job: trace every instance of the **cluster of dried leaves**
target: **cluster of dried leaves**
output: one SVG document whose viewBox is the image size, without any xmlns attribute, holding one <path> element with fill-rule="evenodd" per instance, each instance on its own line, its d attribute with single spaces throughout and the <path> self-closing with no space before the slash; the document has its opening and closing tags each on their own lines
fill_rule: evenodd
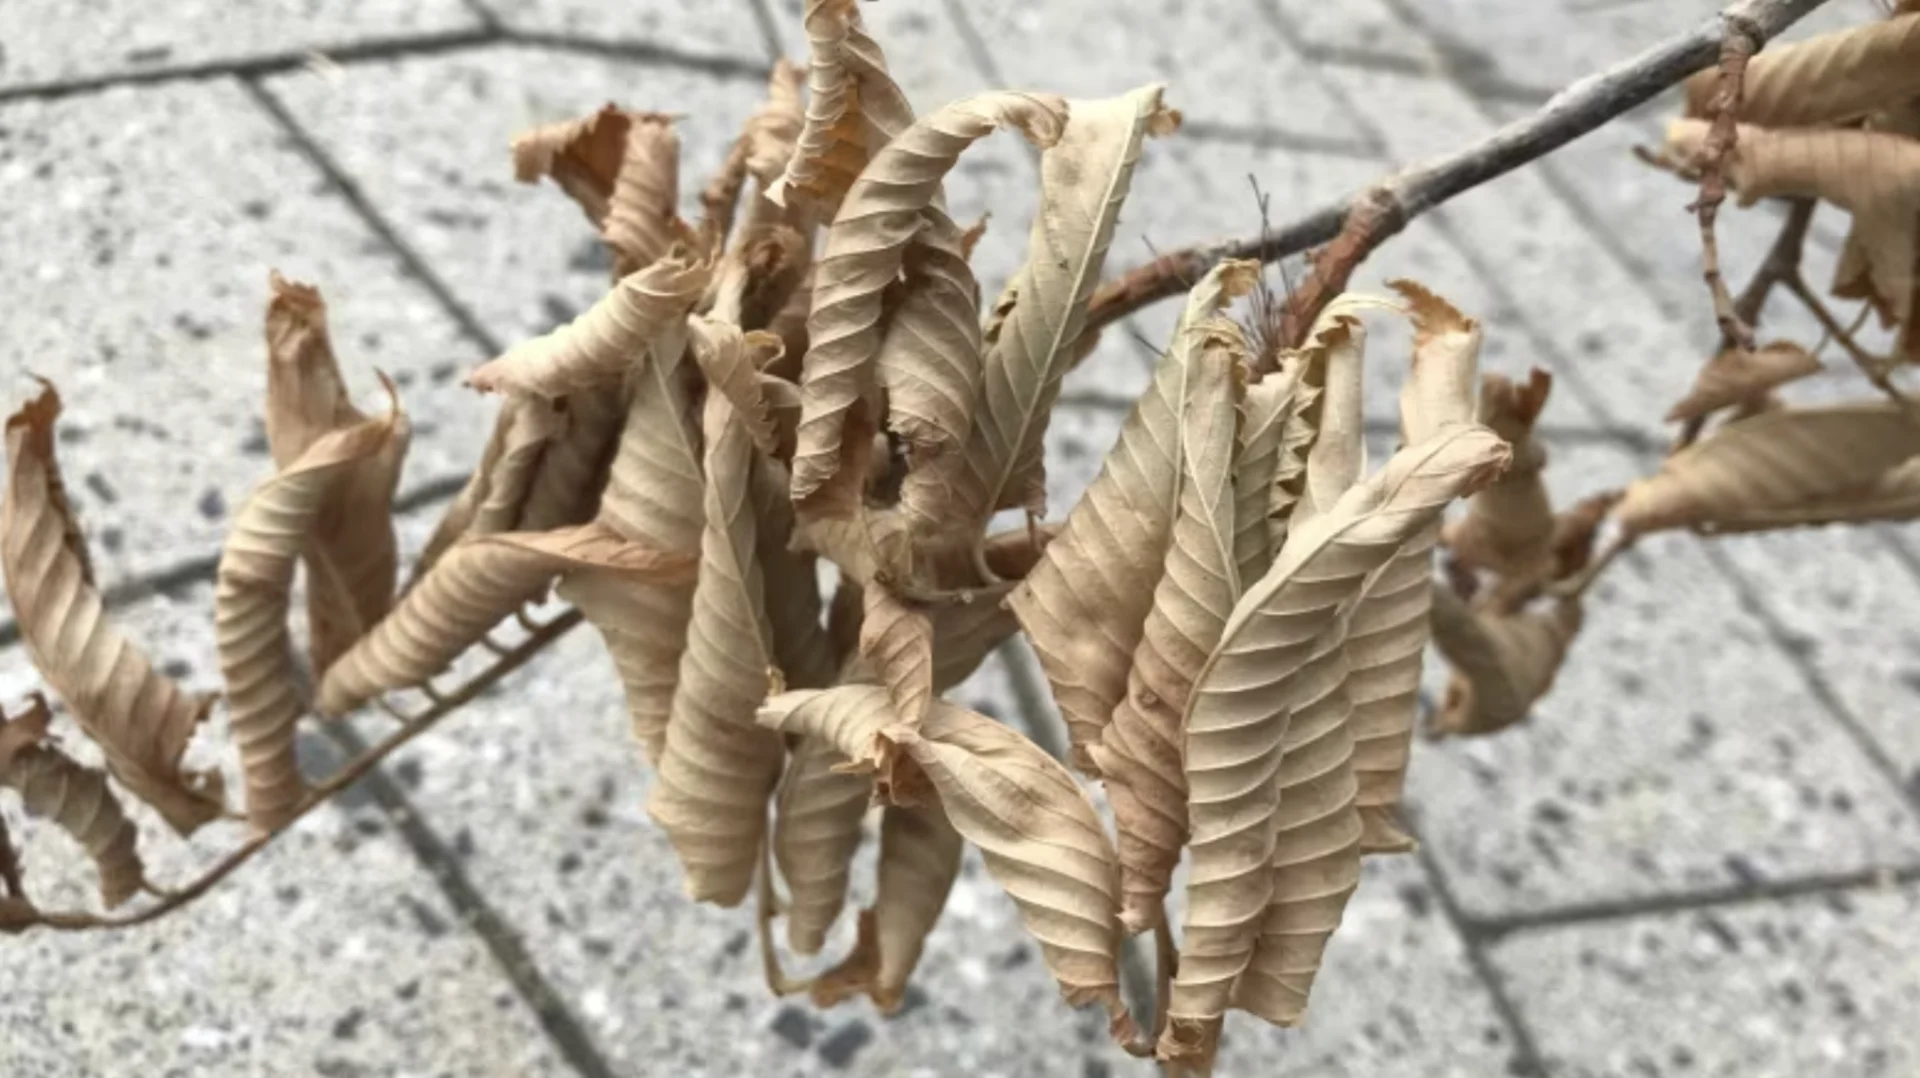
<svg viewBox="0 0 1920 1078">
<path fill-rule="evenodd" d="M 1260 284 L 1257 264 L 1228 260 L 1201 279 L 1098 477 L 1057 526 L 1045 517 L 1043 437 L 1064 374 L 1092 348 L 1086 314 L 1142 144 L 1179 124 L 1155 85 L 1102 101 L 994 91 L 915 117 L 850 0 L 809 0 L 810 67 L 781 66 L 690 225 L 679 218 L 678 140 L 670 117 L 615 108 L 527 133 L 512 148 L 520 180 L 551 179 L 577 203 L 612 252 L 614 283 L 584 315 L 485 364 L 469 380 L 501 401 L 492 439 L 401 589 L 391 511 L 409 428 L 396 398 L 376 417 L 351 404 L 315 289 L 273 278 L 266 427 L 276 470 L 238 512 L 219 565 L 215 620 L 247 821 L 271 836 L 336 787 L 310 787 L 294 761 L 295 727 L 310 710 L 332 717 L 430 680 L 515 612 L 555 590 L 598 629 L 622 677 L 633 732 L 656 775 L 649 801 L 696 899 L 734 906 L 755 891 L 774 989 L 896 1007 L 971 843 L 1013 900 L 1069 1002 L 1104 1007 L 1119 1042 L 1176 1068 L 1207 1069 L 1229 1008 L 1294 1025 L 1367 856 L 1413 849 L 1398 814 L 1429 642 L 1451 661 L 1451 684 L 1428 720 L 1433 735 L 1486 734 L 1519 721 L 1548 689 L 1579 626 L 1584 588 L 1626 540 L 1659 527 L 1734 530 L 1920 514 L 1920 428 L 1901 400 L 1813 409 L 1778 408 L 1771 389 L 1818 366 L 1806 349 L 1786 343 L 1718 355 L 1672 419 L 1732 416 L 1644 481 L 1555 511 L 1535 430 L 1551 381 L 1478 374 L 1479 325 L 1418 284 L 1397 281 L 1394 296 L 1342 294 L 1249 338 L 1227 310 Z M 50 386 L 6 423 L 7 481 L 0 531 L 7 590 L 36 666 L 105 760 L 105 772 L 75 763 L 49 736 L 45 701 L 0 722 L 0 781 L 87 848 L 109 908 L 149 886 L 116 787 L 151 805 L 182 835 L 231 813 L 218 775 L 183 768 L 186 745 L 215 702 L 180 688 L 108 620 L 54 456 L 58 396 Z M 1915 232 L 1920 225 L 1920 14 L 1767 54 L 1750 65 L 1730 176 L 1744 198 L 1805 193 L 1848 207 L 1857 224 L 1836 292 L 1867 298 L 1913 350 Z M 949 218 L 941 186 L 961 153 L 998 128 L 1040 147 L 1042 184 L 1026 265 L 983 317 L 969 254 L 980 233 Z M 1067 726 L 1071 767 L 1105 791 L 1106 815 L 1072 771 L 1015 730 L 941 698 L 1016 631 L 1031 640 Z M 1369 471 L 1361 421 L 1368 318 L 1410 322 L 1397 452 Z M 849 955 L 803 982 L 781 972 L 767 926 L 781 912 L 793 952 L 817 954 L 841 913 L 869 812 L 879 810 L 877 888 Z M 1118 955 L 1127 936 L 1152 931 L 1167 945 L 1157 1029 L 1138 1027 L 1119 993 Z M 0 832 L 0 928 L 63 922 L 29 903 L 13 848 Z M 1707 119 L 1676 122 L 1668 159 L 1684 162 L 1706 144 Z M 296 566 L 305 566 L 305 655 L 291 626 Z M 1609 521 L 1622 538 L 1595 557 L 1595 537 Z M 829 597 L 815 568 L 824 557 L 838 573 Z"/>
</svg>

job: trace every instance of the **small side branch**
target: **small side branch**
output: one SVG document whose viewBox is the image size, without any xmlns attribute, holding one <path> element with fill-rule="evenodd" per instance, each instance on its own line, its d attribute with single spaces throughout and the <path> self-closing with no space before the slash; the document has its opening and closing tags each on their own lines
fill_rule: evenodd
<svg viewBox="0 0 1920 1078">
<path fill-rule="evenodd" d="M 1727 195 L 1726 166 L 1737 143 L 1739 115 L 1747 63 L 1765 42 L 1757 28 L 1730 15 L 1725 17 L 1725 34 L 1721 47 L 1718 82 L 1709 109 L 1712 121 L 1700 167 L 1699 195 L 1694 205 L 1701 237 L 1703 274 L 1710 292 L 1717 321 L 1726 340 L 1742 353 L 1750 353 L 1756 348 L 1750 320 L 1742 320 L 1721 271 L 1717 238 L 1717 214 Z"/>
<path fill-rule="evenodd" d="M 1168 253 L 1102 284 L 1090 304 L 1086 331 L 1091 333 L 1152 303 L 1181 293 L 1224 258 L 1280 260 L 1337 238 L 1355 213 L 1374 199 L 1389 198 L 1400 227 L 1455 196 L 1531 162 L 1649 100 L 1720 58 L 1729 26 L 1738 26 L 1757 48 L 1826 2 L 1822 0 L 1737 0 L 1718 17 L 1563 90 L 1535 112 L 1454 153 L 1415 166 L 1262 236 Z"/>
</svg>

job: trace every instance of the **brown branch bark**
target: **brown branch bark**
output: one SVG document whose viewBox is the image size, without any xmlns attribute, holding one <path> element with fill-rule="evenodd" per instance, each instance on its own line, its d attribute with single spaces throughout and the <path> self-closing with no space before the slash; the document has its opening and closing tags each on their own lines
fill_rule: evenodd
<svg viewBox="0 0 1920 1078">
<path fill-rule="evenodd" d="M 1721 50 L 1717 85 L 1708 109 L 1713 122 L 1705 144 L 1700 171 L 1699 196 L 1694 206 L 1701 236 L 1703 275 L 1712 298 L 1714 311 L 1724 339 L 1744 354 L 1756 348 L 1751 322 L 1740 317 L 1721 270 L 1717 240 L 1717 214 L 1727 195 L 1726 164 L 1737 143 L 1738 129 L 1736 121 L 1742 101 L 1746 67 L 1752 56 L 1764 45 L 1764 39 L 1745 21 L 1728 16 L 1724 19 L 1726 30 Z"/>
<path fill-rule="evenodd" d="M 1715 18 L 1623 62 L 1568 86 L 1532 115 L 1509 124 L 1461 151 L 1410 167 L 1362 191 L 1324 207 L 1260 237 L 1193 248 L 1164 255 L 1102 284 L 1091 301 L 1087 323 L 1089 333 L 1152 303 L 1179 294 L 1224 258 L 1276 261 L 1337 238 L 1356 209 L 1380 199 L 1389 205 L 1400 227 L 1451 198 L 1532 161 L 1615 118 L 1718 60 L 1729 25 L 1739 25 L 1759 43 L 1773 38 L 1826 0 L 1737 0 Z M 1354 260 L 1355 265 L 1372 249 L 1367 245 Z M 1392 234 L 1391 230 L 1375 239 L 1373 245 Z"/>
<path fill-rule="evenodd" d="M 39 910 L 22 899 L 0 904 L 0 932 L 15 932 L 38 926 L 62 930 L 91 930 L 129 927 L 147 923 L 188 904 L 203 895 L 258 854 L 313 809 L 356 782 L 394 752 L 524 664 L 583 620 L 579 611 L 570 609 L 543 624 L 535 623 L 535 631 L 517 647 L 451 693 L 436 694 L 435 704 L 312 788 L 288 820 L 272 830 L 255 834 L 184 886 L 159 892 L 165 896 L 153 904 L 126 914 L 102 915 L 86 911 Z"/>
</svg>

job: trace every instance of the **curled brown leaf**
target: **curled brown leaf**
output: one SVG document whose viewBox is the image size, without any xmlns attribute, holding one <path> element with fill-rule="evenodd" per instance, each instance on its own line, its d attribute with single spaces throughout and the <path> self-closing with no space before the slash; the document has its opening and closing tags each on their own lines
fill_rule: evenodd
<svg viewBox="0 0 1920 1078">
<path fill-rule="evenodd" d="M 963 841 L 938 805 L 887 806 L 882 817 L 876 895 L 873 908 L 862 912 L 856 944 L 848 958 L 816 980 L 811 997 L 818 1006 L 830 1006 L 856 993 L 865 992 L 884 1015 L 897 1012 L 904 1002 L 906 986 L 923 950 L 926 937 L 937 922 L 960 869 Z"/>
<path fill-rule="evenodd" d="M 772 846 L 774 859 L 788 888 L 787 928 L 790 947 L 801 955 L 817 954 L 845 902 L 852 859 L 858 847 L 874 786 L 870 776 L 842 768 L 847 759 L 827 740 L 803 737 L 791 753 L 777 800 Z"/>
<path fill-rule="evenodd" d="M 1791 341 L 1774 341 L 1751 352 L 1729 347 L 1716 354 L 1701 370 L 1687 394 L 1669 410 L 1665 417 L 1667 422 L 1685 422 L 1737 404 L 1823 369 L 1821 363 L 1803 347 Z"/>
<path fill-rule="evenodd" d="M 678 193 L 679 140 L 670 117 L 656 113 L 640 113 L 629 116 L 622 155 L 603 226 L 604 237 L 613 254 L 615 280 L 619 280 L 661 258 L 683 232 L 675 227 Z"/>
<path fill-rule="evenodd" d="M 1433 624 L 1435 643 L 1454 669 L 1442 704 L 1429 723 L 1431 737 L 1482 735 L 1495 732 L 1523 720 L 1533 705 L 1548 692 L 1582 621 L 1581 607 L 1575 599 L 1555 599 L 1542 608 L 1510 613 L 1472 609 L 1445 589 L 1435 589 Z"/>
<path fill-rule="evenodd" d="M 28 815 L 53 822 L 83 848 L 94 863 L 103 904 L 110 909 L 118 906 L 145 887 L 144 868 L 137 849 L 138 831 L 124 813 L 103 772 L 78 764 L 46 739 L 50 711 L 44 698 L 35 694 L 23 713 L 8 718 L 0 709 L 0 785 L 14 790 Z M 18 868 L 10 865 L 5 879 L 17 896 Z M 0 846 L 7 840 L 0 829 Z M 0 856 L 10 856 L 10 846 Z"/>
</svg>

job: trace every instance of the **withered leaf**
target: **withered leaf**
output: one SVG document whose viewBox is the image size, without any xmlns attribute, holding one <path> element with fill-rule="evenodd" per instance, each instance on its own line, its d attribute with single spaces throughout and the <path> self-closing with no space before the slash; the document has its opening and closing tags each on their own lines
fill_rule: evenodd
<svg viewBox="0 0 1920 1078">
<path fill-rule="evenodd" d="M 767 94 L 747 122 L 742 136 L 748 148 L 747 170 L 765 187 L 775 182 L 788 166 L 805 122 L 805 113 L 802 91 L 807 79 L 807 70 L 783 58 L 776 60 L 769 77 Z"/>
<path fill-rule="evenodd" d="M 517 345 L 475 370 L 467 382 L 482 391 L 511 391 L 556 398 L 617 383 L 640 364 L 657 336 L 687 315 L 707 287 L 711 268 L 683 253 L 671 254 L 617 281 L 599 301 L 568 324 Z"/>
<path fill-rule="evenodd" d="M 934 697 L 934 620 L 927 610 L 899 598 L 877 583 L 864 589 L 864 610 L 858 651 L 869 661 L 890 694 L 899 721 L 909 726 L 918 726 L 930 708 Z"/>
<path fill-rule="evenodd" d="M 816 980 L 811 996 L 817 1006 L 830 1006 L 860 991 L 868 994 L 882 1013 L 894 1014 L 903 1004 L 906 986 L 922 952 L 926 937 L 938 920 L 960 869 L 963 841 L 938 805 L 887 806 L 882 817 L 876 896 L 873 907 L 860 915 L 858 940 L 848 958 Z"/>
<path fill-rule="evenodd" d="M 381 456 L 404 429 L 396 401 L 387 417 L 328 432 L 309 444 L 301 454 L 258 488 L 237 513 L 222 550 L 215 593 L 215 629 L 232 729 L 246 781 L 245 809 L 256 831 L 273 832 L 296 816 L 307 792 L 295 753 L 296 724 L 308 709 L 301 688 L 304 679 L 292 656 L 287 616 L 295 565 L 313 541 L 316 521 L 342 484 L 350 481 L 354 469 Z"/>
<path fill-rule="evenodd" d="M 630 116 L 611 103 L 590 116 L 541 126 L 516 136 L 512 143 L 512 157 L 516 179 L 523 183 L 536 182 L 541 176 L 550 176 L 580 207 L 596 228 L 604 224 L 624 154 Z"/>
<path fill-rule="evenodd" d="M 10 718 L 0 709 L 0 784 L 15 791 L 28 815 L 53 822 L 78 842 L 95 864 L 102 901 L 108 908 L 117 907 L 142 889 L 146 877 L 137 847 L 138 834 L 109 785 L 105 773 L 76 763 L 47 740 L 50 711 L 44 698 L 35 693 L 24 712 Z M 8 874 L 9 883 L 16 882 L 17 870 Z M 0 830 L 0 845 L 7 837 Z"/>
<path fill-rule="evenodd" d="M 806 0 L 803 20 L 809 43 L 808 98 L 803 126 L 784 174 L 765 193 L 774 204 L 787 205 L 790 200 L 806 204 L 821 220 L 830 220 L 871 154 L 913 122 L 912 109 L 888 72 L 880 48 L 865 32 L 854 0 Z"/>
<path fill-rule="evenodd" d="M 787 472 L 778 462 L 762 457 L 757 461 L 754 479 L 758 551 L 766 591 L 765 600 L 775 659 L 790 688 L 824 688 L 832 683 L 840 662 L 822 624 L 823 607 L 814 556 L 791 545 L 794 523 Z"/>
<path fill-rule="evenodd" d="M 1199 679 L 1185 715 L 1185 756 L 1192 858 L 1186 931 L 1160 1051 L 1166 1059 L 1203 1061 L 1209 1057 L 1234 983 L 1252 956 L 1261 924 L 1273 897 L 1282 751 L 1290 735 L 1290 721 L 1304 688 L 1297 674 L 1337 639 L 1342 613 L 1356 601 L 1366 578 L 1386 562 L 1406 538 L 1440 513 L 1447 503 L 1492 479 L 1506 463 L 1506 445 L 1484 428 L 1461 425 L 1397 453 L 1380 474 L 1355 487 L 1320 518 L 1295 530 L 1266 576 L 1242 596 Z"/>
<path fill-rule="evenodd" d="M 1292 381 L 1292 400 L 1283 422 L 1275 465 L 1264 516 L 1267 536 L 1268 562 L 1283 548 L 1293 520 L 1293 512 L 1304 489 L 1307 459 L 1319 436 L 1319 423 L 1329 351 L 1322 345 L 1310 342 L 1307 347 L 1282 355 L 1280 373 Z M 1246 576 L 1242 579 L 1249 582 L 1258 577 Z"/>
<path fill-rule="evenodd" d="M 1713 527 L 1716 532 L 1742 532 L 1804 526 L 1875 521 L 1903 521 L 1920 518 L 1920 456 L 1892 468 L 1870 483 L 1853 491 L 1785 505 L 1739 511 L 1716 520 Z"/>
<path fill-rule="evenodd" d="M 308 609 L 312 670 L 323 671 L 392 606 L 398 557 L 390 509 L 411 435 L 405 414 L 395 414 L 390 435 L 375 454 L 352 462 L 333 481 L 311 524 L 313 534 L 302 552 L 308 571 Z M 325 434 L 353 426 L 367 418 L 349 399 L 329 339 L 324 302 L 317 288 L 288 281 L 275 272 L 269 279 L 273 294 L 266 313 L 268 360 L 266 435 L 276 466 L 286 469 Z"/>
<path fill-rule="evenodd" d="M 603 227 L 605 239 L 612 253 L 616 281 L 662 258 L 682 233 L 675 227 L 678 192 L 679 140 L 670 117 L 656 113 L 640 113 L 629 117 L 622 156 Z"/>
<path fill-rule="evenodd" d="M 738 326 L 693 315 L 687 319 L 686 326 L 694 358 L 710 389 L 726 397 L 739 421 L 745 426 L 756 447 L 766 454 L 775 449 L 777 435 L 759 373 L 780 358 L 784 346 L 778 337 L 763 331 L 742 332 Z"/>
<path fill-rule="evenodd" d="M 844 904 L 852 859 L 861 841 L 863 822 L 874 790 L 871 776 L 840 768 L 847 760 L 828 740 L 803 737 L 791 753 L 778 798 L 773 834 L 773 856 L 789 892 L 787 923 L 789 943 L 796 954 L 817 954 Z"/>
<path fill-rule="evenodd" d="M 58 393 L 50 384 L 7 420 L 5 427 L 8 471 L 5 501 L 0 506 L 0 564 L 4 565 L 7 592 L 33 663 L 68 706 L 81 730 L 104 749 L 108 769 L 130 792 L 155 807 L 175 830 L 185 835 L 223 812 L 222 786 L 217 772 L 188 772 L 180 764 L 188 742 L 211 706 L 156 670 L 150 659 L 109 621 L 88 561 L 84 541 L 61 481 L 54 449 L 54 424 L 61 408 Z"/>
<path fill-rule="evenodd" d="M 568 414 L 542 398 L 515 394 L 505 399 L 481 459 L 436 526 L 415 564 L 414 576 L 425 573 L 452 544 L 464 536 L 491 534 L 514 529 L 527 509 L 528 500 L 546 452 L 568 429 Z"/>
<path fill-rule="evenodd" d="M 1207 338 L 1209 317 L 1229 300 L 1250 290 L 1258 270 L 1251 263 L 1226 263 L 1194 287 L 1170 347 L 1157 366 L 1153 382 L 1136 402 L 1099 474 L 1067 516 L 1063 530 L 1022 585 L 1015 589 L 1008 602 L 1030 637 L 1068 729 L 1076 767 L 1087 770 L 1093 763 L 1086 754 L 1126 692 L 1127 677 L 1153 598 L 1153 584 L 1160 576 L 1176 513 L 1181 462 L 1180 421 L 1186 410 L 1193 368 Z"/>
<path fill-rule="evenodd" d="M 1800 42 L 1773 44 L 1746 64 L 1737 119 L 1765 127 L 1810 127 L 1856 120 L 1885 106 L 1887 102 L 1920 97 L 1920 14 L 1910 14 L 1847 28 Z M 1710 107 L 1718 82 L 1718 70 L 1712 67 L 1689 78 L 1685 84 L 1687 116 L 1711 119 Z"/>
<path fill-rule="evenodd" d="M 1454 669 L 1443 703 L 1429 722 L 1429 734 L 1436 737 L 1480 735 L 1496 732 L 1524 719 L 1532 705 L 1548 692 L 1582 619 L 1577 599 L 1556 599 L 1543 608 L 1504 614 L 1487 610 L 1472 610 L 1443 586 L 1435 589 L 1433 623 L 1435 643 Z"/>
<path fill-rule="evenodd" d="M 711 393 L 704 408 L 705 458 L 704 529 L 700 545 L 700 565 L 657 779 L 648 801 L 648 813 L 668 836 L 682 864 L 690 897 L 726 906 L 738 904 L 752 884 L 765 836 L 768 800 L 778 780 L 784 754 L 782 738 L 754 722 L 758 708 L 780 676 L 774 665 L 762 567 L 756 556 L 758 526 L 753 495 L 755 452 L 747 426 L 723 394 Z"/>
<path fill-rule="evenodd" d="M 1181 469 L 1178 509 L 1164 563 L 1127 677 L 1127 689 L 1089 753 L 1105 783 L 1116 820 L 1121 873 L 1122 922 L 1130 933 L 1143 931 L 1161 920 L 1163 899 L 1186 837 L 1186 789 L 1182 766 L 1182 718 L 1196 678 L 1217 644 L 1240 591 L 1234 547 L 1234 506 L 1231 471 L 1236 432 L 1237 382 L 1247 354 L 1241 349 L 1209 342 L 1190 370 L 1186 406 L 1179 427 Z"/>
<path fill-rule="evenodd" d="M 1483 378 L 1477 419 L 1500 435 L 1513 447 L 1513 462 L 1500 479 L 1469 499 L 1465 516 L 1445 529 L 1445 542 L 1454 556 L 1468 566 L 1489 570 L 1506 577 L 1527 578 L 1542 576 L 1551 565 L 1554 512 L 1541 475 L 1547 463 L 1547 452 L 1533 436 L 1534 425 L 1546 402 L 1553 381 L 1546 371 L 1534 368 L 1524 386 L 1491 372 Z"/>
<path fill-rule="evenodd" d="M 939 454 L 963 451 L 982 374 L 977 281 L 967 263 L 965 238 L 942 212 L 926 210 L 920 239 L 907 250 L 901 298 L 893 309 L 877 351 L 876 366 L 888 400 L 887 428 L 907 442 L 911 467 Z"/>
<path fill-rule="evenodd" d="M 1358 479 L 1365 469 L 1364 410 L 1363 393 L 1366 329 L 1341 296 L 1332 301 L 1311 330 L 1310 339 L 1325 351 L 1325 372 L 1318 401 L 1315 439 L 1305 458 L 1305 468 L 1298 502 L 1292 509 L 1289 527 L 1295 529 L 1328 510 Z"/>
<path fill-rule="evenodd" d="M 844 684 L 826 690 L 791 690 L 768 698 L 757 711 L 756 722 L 768 728 L 829 744 L 856 769 L 870 768 L 878 763 L 878 745 L 882 731 L 897 721 L 889 694 L 882 686 L 867 684 Z M 877 790 L 877 798 L 884 803 L 893 803 L 889 790 Z"/>
<path fill-rule="evenodd" d="M 1800 345 L 1789 341 L 1774 341 L 1750 352 L 1728 347 L 1718 353 L 1703 367 L 1686 396 L 1674 405 L 1664 417 L 1669 423 L 1694 419 L 1733 405 L 1823 369 L 1822 364 Z"/>
<path fill-rule="evenodd" d="M 1910 355 L 1920 351 L 1920 334 L 1910 330 L 1916 287 L 1916 250 L 1920 248 L 1920 140 L 1890 132 L 1848 129 L 1770 129 L 1741 125 L 1725 173 L 1744 205 L 1771 196 L 1805 196 L 1822 198 L 1851 212 L 1854 225 L 1849 258 L 1844 258 L 1834 288 L 1839 295 L 1870 300 L 1886 323 L 1907 327 L 1906 344 Z M 1685 165 L 1701 160 L 1710 126 L 1702 120 L 1674 120 L 1668 128 L 1667 157 Z"/>
<path fill-rule="evenodd" d="M 629 395 L 622 387 L 587 390 L 563 398 L 564 426 L 548 440 L 527 488 L 514 530 L 544 531 L 594 520 L 609 478 L 609 467 L 620 442 L 629 404 Z"/>
<path fill-rule="evenodd" d="M 379 694 L 423 684 L 520 606 L 541 596 L 558 573 L 586 569 L 667 582 L 690 580 L 694 560 L 683 554 L 657 551 L 597 523 L 538 533 L 518 532 L 471 537 L 458 542 L 409 591 L 387 616 L 326 672 L 317 695 L 316 708 L 325 715 L 340 715 Z"/>
<path fill-rule="evenodd" d="M 1392 559 L 1369 580 L 1349 623 L 1344 651 L 1348 668 L 1345 687 L 1349 700 L 1362 853 L 1407 852 L 1415 845 L 1399 824 L 1395 810 L 1400 801 L 1418 708 L 1422 663 L 1430 632 L 1428 621 L 1434 549 L 1442 531 L 1437 517 L 1410 535 Z M 1401 428 L 1412 443 L 1434 437 L 1450 425 L 1473 420 L 1481 327 L 1445 300 L 1412 281 L 1390 282 L 1403 299 L 1415 330 L 1411 369 L 1400 394 Z M 1288 945 L 1308 934 L 1290 930 L 1262 936 L 1276 975 L 1266 985 L 1264 1013 L 1295 1016 L 1305 1000 L 1305 986 L 1291 975 L 1300 966 Z M 1508 442 L 1515 458 L 1498 480 L 1469 499 L 1469 509 L 1512 481 L 1520 468 L 1525 432 L 1506 428 L 1485 414 L 1480 420 Z M 1295 913 L 1274 909 L 1269 920 L 1290 927 Z M 1544 387 L 1538 400 L 1530 400 L 1535 412 L 1544 401 Z M 1255 966 L 1266 964 L 1257 953 Z"/>
<path fill-rule="evenodd" d="M 1001 126 L 1014 127 L 1043 148 L 1057 141 L 1066 118 L 1064 101 L 1056 97 L 997 91 L 951 104 L 908 127 L 875 153 L 842 200 L 815 268 L 802 387 L 803 410 L 793 465 L 795 502 L 804 503 L 840 471 L 842 435 L 849 411 L 873 395 L 875 357 L 879 349 L 884 293 L 900 272 L 908 248 L 938 196 L 942 179 L 970 144 Z M 946 223 L 957 256 L 958 231 Z"/>
<path fill-rule="evenodd" d="M 1107 1012 L 1114 1037 L 1131 1046 L 1139 1037 L 1118 989 L 1117 955 L 1120 943 L 1117 861 L 1100 819 L 1066 769 L 1028 740 L 1007 727 L 944 701 L 937 701 L 918 731 L 896 726 L 889 731 L 938 792 L 939 802 L 956 831 L 981 850 L 988 871 L 1013 899 L 1069 1005 L 1099 1004 Z"/>
<path fill-rule="evenodd" d="M 1300 381 L 1298 364 L 1272 373 L 1246 389 L 1240 410 L 1238 439 L 1233 466 L 1235 558 L 1239 580 L 1252 581 L 1264 575 L 1278 544 L 1270 544 L 1269 500 L 1279 472 L 1287 419 L 1295 404 L 1295 390 Z"/>
<path fill-rule="evenodd" d="M 1810 500 L 1841 497 L 1866 486 L 1920 452 L 1920 418 L 1903 405 L 1878 401 L 1763 413 L 1726 424 L 1699 441 L 1666 459 L 1657 473 L 1634 482 L 1613 511 L 1614 518 L 1630 532 L 1639 533 L 1677 527 L 1712 529 L 1720 522 L 1798 506 Z"/>
<path fill-rule="evenodd" d="M 1049 415 L 1085 324 L 1087 303 L 1098 280 L 1144 139 L 1176 129 L 1180 114 L 1161 105 L 1161 87 L 1155 84 L 1109 100 L 1068 102 L 1068 123 L 1058 143 L 1042 155 L 1042 203 L 1030 232 L 1028 260 L 996 308 L 998 325 L 989 327 L 981 390 L 964 453 L 945 455 L 909 476 L 903 499 L 914 519 L 916 535 L 961 528 L 961 520 L 974 534 L 998 508 L 1023 507 L 1036 516 L 1044 511 L 1043 437 Z"/>
</svg>

